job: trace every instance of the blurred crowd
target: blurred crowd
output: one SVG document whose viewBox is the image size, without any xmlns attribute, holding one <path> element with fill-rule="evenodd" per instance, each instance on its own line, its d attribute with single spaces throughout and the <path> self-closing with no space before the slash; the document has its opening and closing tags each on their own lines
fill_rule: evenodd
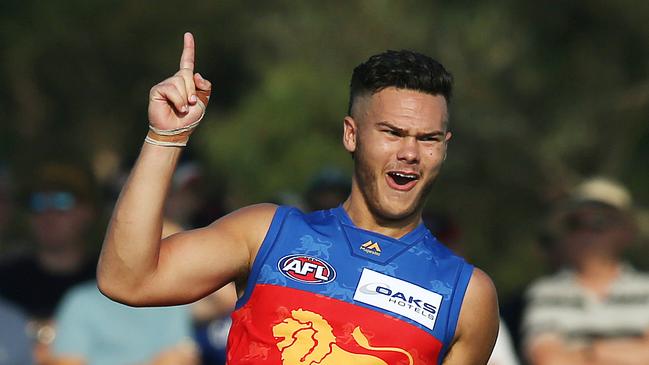
<svg viewBox="0 0 649 365">
<path fill-rule="evenodd" d="M 236 297 L 234 285 L 229 285 L 198 302 L 185 306 L 153 308 L 133 308 L 108 300 L 97 290 L 95 274 L 102 232 L 124 176 L 118 174 L 107 184 L 100 184 L 89 166 L 73 161 L 50 161 L 37 166 L 27 176 L 15 177 L 7 167 L 2 169 L 0 181 L 0 315 L 0 364 L 41 365 L 87 364 L 192 365 L 216 365 L 225 363 L 225 343 L 229 326 L 229 314 L 234 308 Z M 200 167 L 194 163 L 184 163 L 177 171 L 170 194 L 162 234 L 166 236 L 185 229 L 195 228 L 224 214 L 222 202 L 215 198 L 219 194 L 208 194 Z M 16 229 L 23 224 L 24 230 Z"/>
<path fill-rule="evenodd" d="M 167 365 L 216 365 L 225 363 L 225 345 L 230 324 L 229 314 L 235 307 L 237 294 L 233 283 L 195 303 L 185 306 L 158 308 L 132 308 L 110 301 L 99 292 L 95 283 L 95 271 L 102 233 L 124 176 L 117 174 L 108 182 L 99 183 L 92 169 L 84 164 L 51 160 L 35 167 L 29 176 L 19 178 L 5 165 L 0 166 L 0 353 L 0 365 L 85 365 Z M 649 275 L 636 269 L 623 258 L 625 250 L 636 241 L 639 230 L 632 195 L 623 185 L 605 178 L 591 178 L 577 185 L 548 211 L 539 240 L 551 272 L 531 283 L 513 299 L 501 304 L 502 316 L 500 334 L 490 365 L 530 364 L 537 365 L 649 364 Z M 186 161 L 177 168 L 167 202 L 163 236 L 206 225 L 229 211 L 225 184 L 212 181 L 197 162 Z M 349 195 L 349 177 L 335 168 L 326 168 L 314 177 L 303 195 L 278 194 L 275 203 L 297 205 L 306 211 L 336 207 Z M 439 240 L 463 256 L 461 229 L 452 217 L 441 212 L 427 211 L 423 221 Z"/>
</svg>

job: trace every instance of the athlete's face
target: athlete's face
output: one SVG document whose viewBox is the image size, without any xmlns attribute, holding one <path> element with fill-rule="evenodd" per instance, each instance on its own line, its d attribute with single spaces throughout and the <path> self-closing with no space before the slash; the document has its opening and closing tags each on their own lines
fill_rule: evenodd
<svg viewBox="0 0 649 365">
<path fill-rule="evenodd" d="M 440 95 L 431 95 L 416 91 L 390 87 L 371 96 L 356 98 L 351 116 L 344 119 L 344 144 L 347 150 L 354 154 L 355 166 L 352 194 L 360 194 L 371 213 L 384 220 L 397 220 L 409 217 L 420 212 L 425 197 L 439 171 L 446 154 L 447 144 L 452 135 L 447 130 L 448 109 L 445 98 Z"/>
</svg>

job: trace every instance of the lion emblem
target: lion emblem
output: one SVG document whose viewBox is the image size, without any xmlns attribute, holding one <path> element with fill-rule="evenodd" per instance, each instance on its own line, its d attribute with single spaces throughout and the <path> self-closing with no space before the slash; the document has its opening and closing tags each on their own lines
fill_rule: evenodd
<svg viewBox="0 0 649 365">
<path fill-rule="evenodd" d="M 277 346 L 281 353 L 281 357 L 284 365 L 312 364 L 325 365 L 353 364 L 358 365 L 388 365 L 385 361 L 378 357 L 372 355 L 353 353 L 346 351 L 338 346 L 332 328 L 326 320 L 319 314 L 301 309 L 291 311 L 291 315 L 271 328 L 277 341 Z M 397 352 L 406 356 L 409 361 L 409 365 L 413 365 L 413 358 L 408 352 L 402 349 L 393 347 L 374 347 L 370 345 L 368 339 L 361 331 L 360 327 L 355 327 L 351 335 L 358 345 L 368 350 L 379 351 Z"/>
</svg>

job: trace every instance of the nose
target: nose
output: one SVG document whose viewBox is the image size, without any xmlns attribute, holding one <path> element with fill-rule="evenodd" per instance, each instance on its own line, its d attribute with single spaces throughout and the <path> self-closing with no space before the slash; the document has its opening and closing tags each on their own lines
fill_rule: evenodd
<svg viewBox="0 0 649 365">
<path fill-rule="evenodd" d="M 397 155 L 398 160 L 411 164 L 418 163 L 420 158 L 419 151 L 419 147 L 416 138 L 408 136 L 410 137 L 403 138 Z"/>
</svg>

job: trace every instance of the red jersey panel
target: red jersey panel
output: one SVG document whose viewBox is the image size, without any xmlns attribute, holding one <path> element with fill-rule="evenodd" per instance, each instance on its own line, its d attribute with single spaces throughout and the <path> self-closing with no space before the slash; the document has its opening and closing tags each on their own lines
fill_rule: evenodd
<svg viewBox="0 0 649 365">
<path fill-rule="evenodd" d="M 281 286 L 265 284 L 257 284 L 254 291 L 246 304 L 233 313 L 233 323 L 228 343 L 228 364 L 337 365 L 420 365 L 437 364 L 442 343 L 419 328 L 389 315 L 325 296 Z M 260 328 L 259 323 L 269 323 L 268 328 Z"/>
</svg>

